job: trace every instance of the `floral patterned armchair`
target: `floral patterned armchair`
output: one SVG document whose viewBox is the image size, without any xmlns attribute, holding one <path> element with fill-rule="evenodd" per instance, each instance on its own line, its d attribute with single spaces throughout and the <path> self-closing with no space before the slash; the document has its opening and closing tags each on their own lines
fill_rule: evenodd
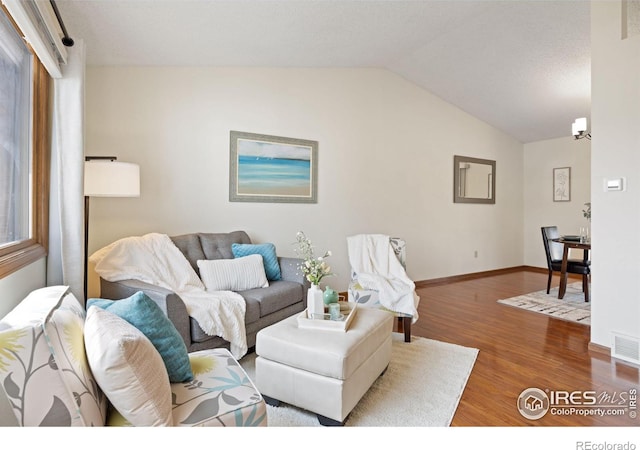
<svg viewBox="0 0 640 450">
<path fill-rule="evenodd" d="M 0 383 L 20 426 L 77 426 L 132 425 L 110 403 L 107 396 L 98 384 L 87 360 L 84 334 L 87 312 L 65 285 L 35 290 L 0 321 Z M 173 426 L 267 426 L 266 405 L 262 397 L 239 364 L 227 350 L 221 348 L 188 354 L 194 377 L 190 382 L 170 383 L 169 415 Z M 142 398 L 142 402 L 152 400 Z"/>
</svg>

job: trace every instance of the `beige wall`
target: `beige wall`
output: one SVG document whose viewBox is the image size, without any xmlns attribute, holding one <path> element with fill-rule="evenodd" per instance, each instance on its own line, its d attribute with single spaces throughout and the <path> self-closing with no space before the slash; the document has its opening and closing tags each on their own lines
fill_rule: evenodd
<svg viewBox="0 0 640 450">
<path fill-rule="evenodd" d="M 221 232 L 244 228 L 256 242 L 273 242 L 282 255 L 292 255 L 296 231 L 304 230 L 320 251 L 332 249 L 331 263 L 338 277 L 326 280 L 337 289 L 346 289 L 349 273 L 346 237 L 358 233 L 382 233 L 406 238 L 409 276 L 419 280 L 522 265 L 523 169 L 522 144 L 388 71 L 371 69 L 279 69 L 141 68 L 93 67 L 87 71 L 86 149 L 89 155 L 110 155 L 141 165 L 142 195 L 137 199 L 92 199 L 90 252 L 122 237 L 155 231 L 172 235 L 197 231 Z M 319 187 L 317 204 L 229 203 L 229 130 L 252 132 L 319 141 Z M 497 201 L 495 205 L 453 204 L 453 158 L 455 154 L 497 160 Z"/>
<path fill-rule="evenodd" d="M 591 142 L 585 139 L 576 141 L 570 136 L 563 138 L 540 141 L 524 145 L 524 253 L 524 265 L 547 268 L 540 227 L 557 225 L 560 234 L 579 234 L 580 227 L 589 225 L 582 212 L 585 208 L 584 203 L 590 202 L 591 180 Z M 571 167 L 571 200 L 567 202 L 553 202 L 553 168 Z M 583 257 L 581 252 L 571 257 Z"/>
<path fill-rule="evenodd" d="M 31 291 L 46 286 L 46 258 L 43 258 L 3 278 L 0 278 L 0 319 L 8 313 Z"/>
<path fill-rule="evenodd" d="M 593 296 L 591 338 L 594 343 L 610 347 L 613 332 L 622 333 L 640 339 L 640 265 L 637 260 L 640 241 L 640 35 L 621 40 L 621 2 L 592 2 L 591 18 L 592 40 L 592 193 L 593 215 L 592 223 L 593 251 L 592 269 L 594 274 L 592 292 Z M 605 192 L 603 188 L 604 179 L 626 177 L 627 187 L 624 192 Z"/>
</svg>

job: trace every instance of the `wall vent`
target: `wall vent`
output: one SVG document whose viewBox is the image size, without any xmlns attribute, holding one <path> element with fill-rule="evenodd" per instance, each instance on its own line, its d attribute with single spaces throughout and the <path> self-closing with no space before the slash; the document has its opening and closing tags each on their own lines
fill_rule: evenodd
<svg viewBox="0 0 640 450">
<path fill-rule="evenodd" d="M 611 350 L 611 355 L 612 357 L 630 362 L 640 365 L 640 339 L 635 337 L 625 335 L 613 332 L 612 334 L 613 338 L 613 344 Z"/>
</svg>

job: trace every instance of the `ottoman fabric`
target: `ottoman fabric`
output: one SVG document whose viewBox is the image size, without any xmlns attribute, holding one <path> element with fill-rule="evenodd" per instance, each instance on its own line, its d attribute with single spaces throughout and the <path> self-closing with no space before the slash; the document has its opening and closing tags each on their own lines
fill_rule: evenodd
<svg viewBox="0 0 640 450">
<path fill-rule="evenodd" d="M 261 330 L 257 335 L 256 352 L 256 385 L 261 394 L 313 412 L 342 424 L 347 416 L 389 363 L 391 357 L 393 314 L 386 311 L 364 308 L 358 311 L 348 330 L 344 332 L 330 330 L 299 328 L 296 315 Z"/>
<path fill-rule="evenodd" d="M 348 332 L 299 328 L 296 315 L 260 331 L 256 346 L 256 354 L 267 359 L 324 376 L 343 380 L 349 378 L 362 363 L 389 338 L 393 324 L 393 316 L 386 311 L 362 309 L 357 311 Z"/>
</svg>

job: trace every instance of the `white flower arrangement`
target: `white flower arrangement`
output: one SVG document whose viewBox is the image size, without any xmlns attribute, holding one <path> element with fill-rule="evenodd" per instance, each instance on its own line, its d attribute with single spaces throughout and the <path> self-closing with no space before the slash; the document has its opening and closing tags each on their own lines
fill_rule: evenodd
<svg viewBox="0 0 640 450">
<path fill-rule="evenodd" d="M 325 277 L 334 275 L 331 271 L 331 267 L 326 263 L 325 259 L 333 254 L 327 250 L 323 256 L 316 257 L 314 253 L 314 248 L 310 239 L 301 231 L 296 233 L 297 247 L 294 252 L 304 261 L 298 266 L 303 273 L 308 281 L 314 285 L 319 285 L 320 281 Z"/>
</svg>

